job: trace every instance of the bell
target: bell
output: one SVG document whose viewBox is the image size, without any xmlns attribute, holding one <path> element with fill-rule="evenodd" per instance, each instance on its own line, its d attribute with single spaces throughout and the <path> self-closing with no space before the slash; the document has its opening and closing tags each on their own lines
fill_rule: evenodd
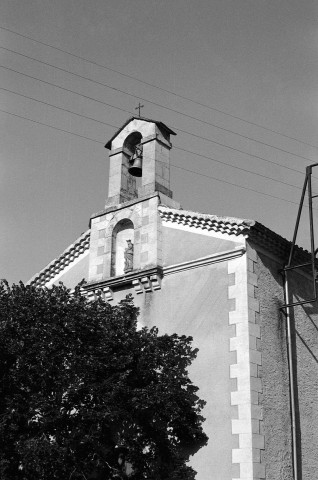
<svg viewBox="0 0 318 480">
<path fill-rule="evenodd" d="M 139 156 L 132 158 L 129 163 L 130 163 L 130 167 L 128 168 L 128 172 L 133 176 L 137 177 L 141 177 L 142 175 L 142 158 Z"/>
</svg>

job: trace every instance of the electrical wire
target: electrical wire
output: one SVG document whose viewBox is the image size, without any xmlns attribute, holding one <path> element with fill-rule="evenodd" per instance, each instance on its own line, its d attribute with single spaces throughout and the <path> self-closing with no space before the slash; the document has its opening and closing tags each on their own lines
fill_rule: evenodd
<svg viewBox="0 0 318 480">
<path fill-rule="evenodd" d="M 278 162 L 275 162 L 258 155 L 249 153 L 239 149 L 227 145 L 220 142 L 215 142 L 217 141 L 210 140 L 204 137 L 199 136 L 197 137 L 206 140 L 223 147 L 243 154 L 251 157 L 257 159 L 259 159 L 270 164 L 286 169 L 299 174 L 303 175 L 303 172 L 294 168 L 279 164 Z M 174 147 L 176 148 L 183 149 L 180 147 Z M 198 135 L 192 134 L 196 137 Z M 174 129 L 178 131 L 180 129 Z M 191 152 L 195 154 L 197 153 L 193 152 Z"/>
<path fill-rule="evenodd" d="M 286 169 L 299 174 L 303 176 L 303 172 L 300 171 L 291 167 L 286 166 L 260 156 L 246 152 L 242 150 L 227 145 L 220 142 L 217 142 L 201 136 L 200 135 L 192 134 L 194 136 L 201 139 L 206 140 L 212 143 L 219 145 L 223 147 L 249 156 L 255 159 L 259 159 L 270 164 Z M 104 122 L 82 114 L 79 114 L 75 112 L 37 99 L 5 88 L 0 86 L 0 89 L 23 97 L 57 109 L 70 113 L 77 116 L 81 117 L 115 128 L 120 128 L 105 122 Z M 173 148 L 187 151 L 180 147 L 176 146 Z M 182 129 L 175 128 L 175 130 L 180 131 L 186 133 Z M 187 152 L 199 156 L 201 155 L 194 152 Z M 204 158 L 209 158 L 208 156 Z"/>
<path fill-rule="evenodd" d="M 235 166 L 214 158 L 215 157 L 210 157 L 199 153 L 187 150 L 177 146 L 174 146 L 174 149 L 178 150 L 210 160 L 214 161 L 214 162 L 222 164 L 227 165 L 233 168 L 244 172 L 253 174 L 259 176 L 263 178 L 269 179 L 278 183 L 291 187 L 301 190 L 302 190 L 302 188 L 292 184 L 272 178 L 262 174 L 250 171 L 250 170 L 242 168 L 242 167 Z M 296 171 L 300 174 L 301 172 Z"/>
<path fill-rule="evenodd" d="M 174 146 L 175 149 L 213 161 L 247 173 L 250 173 L 273 181 L 281 184 L 301 190 L 301 187 L 280 180 L 246 169 L 228 163 L 215 158 L 211 157 L 195 152 L 184 149 L 182 147 Z M 0 90 L 6 91 L 22 97 L 45 105 L 60 110 L 64 111 L 83 118 L 91 120 L 97 123 L 115 128 L 120 128 L 120 127 L 101 121 L 85 115 L 79 114 L 70 110 L 36 99 L 36 98 L 25 95 L 6 88 L 0 87 Z M 281 166 L 280 164 L 264 159 L 264 160 L 274 164 L 281 167 L 286 168 L 293 171 L 303 175 L 303 173 L 290 167 Z"/>
<path fill-rule="evenodd" d="M 232 130 L 207 121 L 201 119 L 172 108 L 139 96 L 137 96 L 126 91 L 112 86 L 108 84 L 94 80 L 88 77 L 72 72 L 68 70 L 40 60 L 36 59 L 35 58 L 9 49 L 4 47 L 0 46 L 0 48 L 24 57 L 45 65 L 51 67 L 69 74 L 91 82 L 98 85 L 103 86 L 110 89 L 134 98 L 143 101 L 172 112 L 177 114 L 200 122 L 207 125 L 211 126 L 215 128 L 240 137 L 260 144 L 294 156 L 298 158 L 301 158 L 312 162 L 313 160 L 307 157 L 302 156 L 281 148 L 253 138 L 246 135 L 241 134 Z M 192 135 L 192 132 L 182 131 L 185 133 Z M 20 72 L 16 72 L 22 75 L 26 75 Z M 3 66 L 2 66 L 2 68 L 8 68 Z M 37 79 L 41 81 L 43 80 Z M 171 127 L 172 129 L 175 127 Z"/>
<path fill-rule="evenodd" d="M 213 176 L 202 174 L 198 172 L 182 167 L 171 164 L 173 167 L 187 171 L 197 175 L 204 176 L 202 177 L 210 178 L 219 182 L 227 184 L 236 187 L 253 192 L 259 194 L 276 199 L 281 200 L 288 203 L 294 204 L 298 206 L 300 202 L 297 202 L 285 199 L 284 198 L 269 194 L 253 189 L 239 185 L 236 184 L 228 181 L 219 179 Z M 313 208 L 313 209 L 318 211 L 318 208 Z M 308 207 L 308 205 L 305 206 Z"/>
<path fill-rule="evenodd" d="M 41 122 L 20 115 L 7 111 L 3 109 L 0 109 L 1 112 L 32 122 L 37 124 L 51 128 L 65 133 L 77 136 L 90 141 L 104 145 L 104 142 L 99 141 L 82 135 L 72 132 Z"/>
<path fill-rule="evenodd" d="M 216 177 L 204 174 L 182 167 L 176 165 L 171 163 L 171 166 L 197 175 L 215 180 L 222 183 L 228 184 L 232 186 L 256 193 L 264 196 L 269 197 L 283 201 L 292 204 L 298 205 L 299 203 L 280 197 L 266 193 L 253 189 L 246 187 L 224 180 L 222 180 Z M 7 111 L 3 109 L 0 109 L 1 112 L 17 117 L 21 119 L 27 120 L 31 122 L 57 130 L 67 134 L 73 135 L 99 144 L 104 144 L 104 142 L 99 141 L 76 133 L 72 132 L 41 122 L 16 114 Z"/>
<path fill-rule="evenodd" d="M 38 81 L 72 93 L 93 101 L 133 115 L 130 111 L 120 108 L 89 96 L 85 95 L 55 84 L 21 72 L 11 68 L 1 65 L 0 67 L 18 74 Z M 175 128 L 175 129 L 187 134 L 204 139 L 212 143 L 214 143 L 224 147 L 265 161 L 273 164 L 280 165 L 263 157 L 251 154 L 242 150 L 224 144 L 192 133 L 187 131 Z M 304 157 L 288 151 L 283 149 L 278 148 L 266 143 L 251 139 L 255 142 L 268 146 L 272 148 L 305 160 L 312 162 L 313 160 L 307 157 Z M 298 171 L 289 167 L 283 167 L 296 172 Z M 248 136 L 243 138 L 249 138 Z M 196 120 L 198 119 L 192 117 Z"/>
<path fill-rule="evenodd" d="M 93 101 L 110 107 L 123 112 L 128 113 L 132 115 L 132 114 L 133 113 L 128 110 L 124 109 L 94 98 L 74 91 L 73 90 L 62 87 L 51 82 L 45 81 L 27 74 L 18 71 L 2 65 L 0 65 L 0 68 L 2 68 L 27 77 L 28 78 L 39 81 L 48 85 L 53 86 L 62 90 L 78 95 L 82 97 Z"/>
<path fill-rule="evenodd" d="M 119 127 L 97 119 L 81 114 L 75 112 L 44 101 L 35 98 L 30 96 L 25 95 L 15 91 L 2 87 L 0 87 L 0 90 L 6 91 L 30 100 L 34 101 L 59 110 L 87 119 L 94 121 L 103 125 L 109 126 L 113 128 L 119 128 Z"/>
<path fill-rule="evenodd" d="M 247 120 L 242 117 L 226 112 L 213 106 L 202 103 L 183 95 L 177 93 L 146 81 L 132 75 L 126 74 L 122 72 L 81 56 L 70 52 L 47 43 L 37 40 L 32 37 L 25 35 L 2 26 L 0 26 L 0 29 L 7 31 L 23 38 L 29 39 L 34 42 L 48 47 L 61 52 L 78 59 L 107 70 L 118 74 L 122 76 L 133 80 L 145 85 L 147 85 L 163 92 L 168 93 L 178 98 L 192 102 L 192 103 L 233 118 L 263 129 L 267 131 L 292 140 L 313 148 L 318 149 L 318 146 L 308 143 L 297 138 L 269 128 L 255 122 Z"/>
</svg>

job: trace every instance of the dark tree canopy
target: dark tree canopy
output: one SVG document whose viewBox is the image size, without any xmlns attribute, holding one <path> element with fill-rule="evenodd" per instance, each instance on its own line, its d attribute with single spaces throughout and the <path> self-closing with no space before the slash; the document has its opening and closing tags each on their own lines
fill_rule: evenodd
<svg viewBox="0 0 318 480">
<path fill-rule="evenodd" d="M 62 285 L 47 290 L 21 284 L 10 287 L 6 282 L 1 282 L 0 290 L 0 479 L 5 480 L 108 480 L 113 479 L 186 480 L 195 478 L 195 472 L 186 463 L 190 456 L 208 441 L 201 427 L 203 419 L 200 413 L 204 403 L 197 396 L 197 388 L 189 381 L 187 369 L 198 353 L 191 346 L 191 337 L 172 335 L 158 335 L 157 328 L 137 330 L 138 311 L 129 297 L 115 307 L 99 299 L 89 303 L 78 286 L 73 294 Z"/>
</svg>

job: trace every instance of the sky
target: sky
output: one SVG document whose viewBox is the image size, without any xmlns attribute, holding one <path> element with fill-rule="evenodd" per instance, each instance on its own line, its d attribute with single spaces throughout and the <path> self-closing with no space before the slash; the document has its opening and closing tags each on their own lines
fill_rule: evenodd
<svg viewBox="0 0 318 480">
<path fill-rule="evenodd" d="M 177 201 L 187 210 L 256 220 L 288 239 L 292 238 L 306 166 L 318 162 L 318 3 L 312 0 L 92 0 L 1 0 L 0 6 L 0 277 L 12 282 L 26 281 L 55 258 L 83 232 L 87 230 L 90 216 L 104 208 L 108 183 L 108 152 L 104 145 L 130 116 L 137 114 L 136 107 L 140 101 L 143 116 L 163 122 L 176 132 L 171 153 L 171 188 Z M 297 242 L 308 247 L 308 211 L 305 207 Z M 314 219 L 318 226 L 318 199 L 314 203 Z M 318 192 L 318 180 L 313 178 L 314 192 Z M 318 166 L 312 173 L 318 178 Z"/>
</svg>

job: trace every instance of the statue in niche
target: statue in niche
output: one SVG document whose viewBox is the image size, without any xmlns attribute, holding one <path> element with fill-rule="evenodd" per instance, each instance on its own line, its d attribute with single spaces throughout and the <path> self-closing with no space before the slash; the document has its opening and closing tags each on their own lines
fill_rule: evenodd
<svg viewBox="0 0 318 480">
<path fill-rule="evenodd" d="M 133 261 L 134 247 L 131 240 L 129 240 L 131 239 L 127 240 L 127 247 L 124 251 L 124 258 L 125 262 L 124 269 L 124 274 L 133 270 Z"/>
</svg>

